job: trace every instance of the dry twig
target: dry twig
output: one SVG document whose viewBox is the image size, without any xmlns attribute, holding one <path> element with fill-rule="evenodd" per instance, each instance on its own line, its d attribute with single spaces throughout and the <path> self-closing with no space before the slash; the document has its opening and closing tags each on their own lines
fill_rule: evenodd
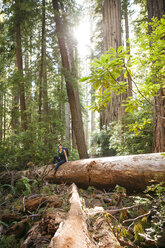
<svg viewBox="0 0 165 248">
<path fill-rule="evenodd" d="M 124 224 L 128 222 L 134 222 L 139 219 L 149 215 L 151 214 L 151 209 L 148 213 L 141 215 L 133 219 L 124 220 L 123 223 Z"/>
</svg>

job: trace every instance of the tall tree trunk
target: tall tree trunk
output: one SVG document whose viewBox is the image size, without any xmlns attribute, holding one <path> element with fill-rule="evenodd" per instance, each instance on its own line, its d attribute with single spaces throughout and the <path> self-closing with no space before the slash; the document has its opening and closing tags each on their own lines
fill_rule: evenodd
<svg viewBox="0 0 165 248">
<path fill-rule="evenodd" d="M 68 143 L 66 144 L 70 144 L 70 109 L 68 101 L 65 105 L 65 141 Z"/>
<path fill-rule="evenodd" d="M 12 91 L 12 103 L 11 120 L 11 126 L 14 133 L 18 134 L 18 128 L 20 124 L 19 117 L 20 116 L 19 109 L 19 99 L 20 101 L 19 92 L 19 86 L 17 82 L 15 81 L 13 82 Z M 18 68 L 17 64 L 15 64 L 15 67 Z"/>
<path fill-rule="evenodd" d="M 47 131 L 47 132 L 49 131 L 48 118 L 48 111 L 49 113 L 48 106 L 48 94 L 47 87 L 48 89 L 47 82 L 47 72 L 46 53 L 46 15 L 45 11 L 46 7 L 46 3 L 45 0 L 42 0 L 42 28 L 41 47 L 41 62 L 39 80 L 39 118 L 39 122 L 44 121 Z M 46 139 L 45 142 L 47 142 Z"/>
<path fill-rule="evenodd" d="M 129 34 L 129 28 L 128 13 L 128 0 L 124 0 L 123 2 L 124 14 L 125 25 L 126 43 L 126 47 L 128 51 L 129 56 L 130 54 L 130 49 Z M 128 73 L 128 81 L 127 96 L 129 96 L 127 97 L 132 96 L 132 81 L 130 76 Z"/>
<path fill-rule="evenodd" d="M 30 45 L 30 49 L 27 49 L 25 56 L 25 68 L 26 78 L 31 78 L 31 74 L 30 65 L 32 65 L 32 37 L 29 38 L 29 35 L 26 39 L 27 44 L 28 48 Z M 32 118 L 32 101 L 33 103 L 32 94 L 32 81 L 30 80 L 28 80 L 27 95 L 26 99 L 27 109 L 27 118 L 28 120 L 27 119 L 28 126 L 31 122 Z"/>
<path fill-rule="evenodd" d="M 154 97 L 154 109 L 153 128 L 153 149 L 152 147 L 153 152 L 165 152 L 165 91 L 161 88 L 158 93 L 158 95 Z M 163 0 L 147 0 L 148 14 L 148 22 L 151 22 L 152 17 L 157 17 L 159 20 L 165 13 L 165 4 Z M 149 31 L 151 35 L 152 30 L 151 26 L 149 26 Z"/>
<path fill-rule="evenodd" d="M 5 142 L 6 138 L 6 92 L 4 92 L 3 103 L 3 139 Z"/>
<path fill-rule="evenodd" d="M 120 0 L 115 0 L 117 1 L 111 0 L 105 0 L 103 4 L 103 35 L 104 51 L 109 50 L 111 46 L 112 47 L 117 50 L 120 45 L 121 47 L 121 5 Z M 110 103 L 108 103 L 106 108 L 100 112 L 100 125 L 101 129 L 104 125 L 106 126 L 111 122 L 120 120 L 124 113 L 124 107 L 120 106 L 122 105 L 122 100 L 126 99 L 125 98 L 125 94 L 116 95 L 114 93 L 113 95 Z"/>
<path fill-rule="evenodd" d="M 88 150 L 89 147 L 89 112 L 87 108 L 86 112 L 85 125 L 85 132 L 86 144 Z M 85 96 L 86 99 L 85 100 L 85 105 L 88 106 L 89 105 L 88 100 L 88 88 L 86 85 L 85 94 L 86 98 Z"/>
<path fill-rule="evenodd" d="M 58 40 L 62 61 L 63 71 L 65 78 L 67 91 L 68 99 L 70 106 L 71 113 L 72 117 L 74 132 L 75 133 L 77 146 L 80 158 L 84 158 L 88 157 L 85 141 L 82 118 L 81 114 L 81 110 L 78 91 L 78 86 L 76 80 L 73 75 L 73 74 L 70 69 L 69 62 L 69 57 L 67 51 L 66 45 L 63 32 L 65 30 L 61 20 L 59 11 L 58 2 L 57 0 L 52 0 L 53 6 L 55 13 L 56 29 Z"/>
<path fill-rule="evenodd" d="M 21 118 L 21 122 L 22 130 L 25 131 L 26 131 L 27 127 L 26 107 L 25 98 L 24 84 L 23 79 L 23 71 L 22 54 L 21 36 L 21 26 L 19 13 L 20 9 L 20 0 L 16 0 L 16 14 L 17 12 L 16 21 L 16 56 L 17 66 L 19 74 L 19 88 L 20 102 Z"/>
<path fill-rule="evenodd" d="M 3 94 L 1 89 L 0 91 L 0 142 L 2 142 L 3 136 Z"/>
<path fill-rule="evenodd" d="M 18 134 L 19 120 L 19 95 L 16 94 L 16 91 L 15 93 L 13 89 L 12 98 L 12 104 L 11 119 L 11 126 L 14 133 Z"/>
<path fill-rule="evenodd" d="M 43 73 L 42 77 L 43 85 L 43 108 L 44 120 L 47 124 L 48 120 L 48 111 L 49 113 L 48 106 L 48 92 L 47 87 L 48 89 L 47 82 L 47 70 L 46 53 L 46 17 L 45 12 L 46 4 L 45 0 L 42 0 L 42 42 L 43 62 Z M 48 125 L 47 126 L 48 128 Z"/>
<path fill-rule="evenodd" d="M 73 120 L 72 123 L 72 148 L 77 149 L 76 140 L 76 139 L 73 126 Z"/>
<path fill-rule="evenodd" d="M 163 89 L 161 88 L 159 91 L 158 96 L 155 96 L 154 99 L 154 110 L 153 127 L 153 152 L 165 152 L 165 93 Z"/>
</svg>

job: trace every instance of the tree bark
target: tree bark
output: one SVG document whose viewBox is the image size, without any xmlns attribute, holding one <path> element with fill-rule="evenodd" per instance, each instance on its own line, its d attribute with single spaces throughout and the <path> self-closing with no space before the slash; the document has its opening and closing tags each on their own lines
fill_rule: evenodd
<svg viewBox="0 0 165 248">
<path fill-rule="evenodd" d="M 3 136 L 3 94 L 1 89 L 0 91 L 0 142 L 2 142 Z"/>
<path fill-rule="evenodd" d="M 3 139 L 5 142 L 6 138 L 6 121 L 7 123 L 6 118 L 6 101 L 7 103 L 6 96 L 6 92 L 4 92 L 3 101 Z"/>
<path fill-rule="evenodd" d="M 124 0 L 123 4 L 124 12 L 125 27 L 126 41 L 126 47 L 128 51 L 129 56 L 130 54 L 130 49 L 129 34 L 129 28 L 128 13 L 128 1 L 126 0 Z M 128 84 L 127 93 L 127 97 L 132 96 L 132 81 L 130 76 L 128 73 Z"/>
<path fill-rule="evenodd" d="M 70 124 L 71 126 L 70 118 L 70 109 L 68 101 L 65 105 L 65 142 L 66 140 L 67 144 L 70 144 Z"/>
<path fill-rule="evenodd" d="M 87 187 L 91 185 L 101 188 L 107 188 L 109 189 L 115 187 L 115 185 L 119 185 L 125 187 L 129 191 L 143 191 L 147 185 L 151 185 L 153 183 L 158 183 L 165 180 L 165 157 L 158 153 L 151 154 L 134 155 L 124 156 L 120 156 L 91 159 L 80 160 L 66 163 L 60 166 L 55 177 L 52 170 L 45 178 L 46 181 L 59 183 L 63 182 L 70 183 L 74 182 L 78 185 L 82 187 Z M 49 171 L 51 169 L 51 165 L 48 168 Z"/>
<path fill-rule="evenodd" d="M 165 92 L 162 86 L 158 93 L 158 95 L 154 97 L 154 109 L 153 128 L 153 144 L 152 151 L 155 152 L 164 152 L 165 150 Z M 156 17 L 159 19 L 165 14 L 165 4 L 163 0 L 147 0 L 148 16 L 148 22 L 152 22 L 151 18 Z M 152 29 L 150 25 L 149 26 L 149 31 L 150 35 L 152 33 Z M 151 46 L 152 48 L 152 44 L 150 44 Z"/>
<path fill-rule="evenodd" d="M 154 99 L 154 110 L 153 127 L 153 146 L 152 148 L 153 152 L 165 152 L 165 93 L 162 87 L 159 91 L 158 96 L 155 96 Z"/>
<path fill-rule="evenodd" d="M 19 122 L 19 114 L 20 116 L 19 109 L 19 90 L 17 82 L 14 82 L 12 88 L 12 104 L 11 119 L 11 125 L 13 132 L 18 134 L 18 128 L 20 123 Z M 16 66 L 17 68 L 17 63 Z"/>
<path fill-rule="evenodd" d="M 86 113 L 85 124 L 85 132 L 86 146 L 88 150 L 89 147 L 89 113 L 88 109 L 86 109 Z M 86 98 L 85 96 L 86 100 L 85 98 L 86 103 L 85 103 L 87 107 L 89 105 L 88 100 L 88 96 L 89 98 L 88 93 L 88 88 L 87 85 L 85 90 L 86 92 L 85 91 Z"/>
<path fill-rule="evenodd" d="M 31 74 L 30 65 L 32 65 L 32 37 L 29 38 L 29 37 L 30 36 L 26 37 L 26 40 L 27 46 L 31 46 L 29 47 L 31 48 L 27 49 L 25 56 L 25 70 L 26 78 L 31 78 Z M 27 103 L 27 122 L 28 126 L 32 126 L 30 125 L 32 121 L 32 108 L 33 108 L 32 104 L 33 100 L 32 93 L 32 82 L 31 79 L 28 83 L 27 88 L 26 105 Z"/>
<path fill-rule="evenodd" d="M 46 15 L 45 11 L 46 7 L 46 3 L 45 0 L 42 0 L 42 32 L 42 42 L 43 64 L 43 72 L 42 76 L 43 86 L 43 108 L 44 120 L 47 124 L 48 120 L 48 111 L 49 113 L 48 104 L 48 93 L 47 76 L 47 70 L 46 53 Z M 48 128 L 48 125 L 47 126 Z"/>
<path fill-rule="evenodd" d="M 72 148 L 77 149 L 76 140 L 76 139 L 73 126 L 73 120 L 71 124 L 72 124 Z"/>
<path fill-rule="evenodd" d="M 41 123 L 42 117 L 42 112 L 43 114 L 43 120 L 46 124 L 48 121 L 48 101 L 47 82 L 47 74 L 46 55 L 46 16 L 45 11 L 46 5 L 45 0 L 42 0 L 42 29 L 41 48 L 41 62 L 40 73 L 40 77 L 39 82 L 40 80 L 39 87 L 39 120 Z M 46 125 L 46 126 L 48 130 L 48 125 Z M 43 106 L 43 111 L 42 109 Z"/>
<path fill-rule="evenodd" d="M 38 168 L 38 172 L 40 175 L 45 174 L 44 180 L 53 183 L 61 183 L 65 182 L 69 184 L 74 182 L 81 187 L 95 186 L 99 188 L 104 188 L 108 189 L 113 188 L 117 185 L 123 186 L 129 191 L 142 191 L 149 185 L 156 183 L 165 182 L 165 157 L 159 153 L 154 153 L 150 154 L 133 155 L 125 156 L 119 156 L 109 157 L 78 160 L 76 161 L 64 163 L 64 164 L 60 166 L 55 176 L 54 173 L 54 165 L 47 165 L 47 167 Z M 28 177 L 32 177 L 37 174 L 32 171 L 28 170 L 26 171 L 20 171 L 14 173 L 15 181 L 24 176 Z M 3 171 L 0 175 L 1 184 L 7 184 L 11 183 L 12 174 L 4 173 Z"/>
<path fill-rule="evenodd" d="M 116 51 L 120 45 L 121 47 L 121 4 L 120 0 L 115 1 L 111 0 L 105 0 L 103 4 L 103 35 L 104 51 L 109 50 L 112 46 Z M 108 103 L 106 108 L 105 109 L 101 111 L 100 118 L 100 125 L 101 129 L 104 125 L 106 126 L 111 122 L 120 120 L 124 113 L 124 107 L 120 105 L 122 105 L 122 101 L 126 98 L 125 94 L 115 95 L 114 93 L 111 100 L 112 101 Z"/>
<path fill-rule="evenodd" d="M 42 207 L 46 205 L 49 207 L 61 207 L 62 205 L 62 201 L 59 197 L 55 195 L 50 195 L 52 196 L 43 196 L 30 199 L 27 199 L 25 202 L 25 211 L 29 211 L 31 212 L 35 210 L 42 205 Z"/>
<path fill-rule="evenodd" d="M 22 53 L 21 35 L 21 26 L 20 17 L 18 11 L 20 11 L 20 0 L 17 0 L 16 3 L 16 11 L 17 15 L 16 16 L 15 22 L 16 28 L 15 26 L 16 42 L 16 61 L 19 74 L 19 88 L 20 102 L 21 116 L 21 120 L 22 130 L 25 131 L 26 131 L 27 127 L 26 107 L 25 99 L 25 95 L 23 77 L 23 70 Z"/>
<path fill-rule="evenodd" d="M 58 2 L 57 0 L 52 0 L 54 11 L 55 9 L 55 15 L 56 29 L 61 56 L 63 69 L 64 76 L 65 78 L 67 91 L 68 99 L 70 106 L 71 114 L 73 123 L 74 133 L 75 133 L 77 146 L 80 158 L 87 158 L 88 156 L 85 141 L 81 111 L 81 110 L 78 91 L 78 86 L 76 80 L 73 75 L 70 69 L 68 53 L 67 52 L 66 44 L 63 33 L 64 27 L 61 20 L 59 11 Z"/>
</svg>

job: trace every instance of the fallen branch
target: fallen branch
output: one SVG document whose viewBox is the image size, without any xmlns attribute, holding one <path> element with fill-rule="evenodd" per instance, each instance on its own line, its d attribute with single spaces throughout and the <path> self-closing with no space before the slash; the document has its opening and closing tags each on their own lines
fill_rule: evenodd
<svg viewBox="0 0 165 248">
<path fill-rule="evenodd" d="M 23 198 L 23 211 L 25 212 L 26 211 L 25 204 L 25 195 Z"/>
<path fill-rule="evenodd" d="M 134 222 L 139 219 L 149 215 L 151 214 L 151 211 L 148 212 L 148 213 L 141 215 L 133 219 L 124 220 L 123 223 L 124 224 L 128 222 Z"/>
<path fill-rule="evenodd" d="M 139 205 L 135 204 L 137 205 L 132 205 L 132 206 L 119 209 L 115 209 L 106 211 L 106 213 L 114 213 L 118 212 L 123 211 L 134 208 L 139 207 L 142 205 L 144 205 L 144 203 L 142 204 L 137 204 Z"/>
<path fill-rule="evenodd" d="M 29 215 L 26 215 L 21 217 L 22 219 L 27 218 L 40 217 L 42 215 L 40 214 L 33 214 Z"/>
<path fill-rule="evenodd" d="M 25 201 L 25 205 L 26 211 L 33 211 L 37 209 L 37 210 L 42 206 L 40 205 L 48 204 L 50 208 L 51 207 L 61 207 L 62 203 L 62 202 L 61 198 L 55 195 L 49 195 L 51 196 L 46 196 L 38 197 L 30 199 L 28 199 Z"/>
</svg>

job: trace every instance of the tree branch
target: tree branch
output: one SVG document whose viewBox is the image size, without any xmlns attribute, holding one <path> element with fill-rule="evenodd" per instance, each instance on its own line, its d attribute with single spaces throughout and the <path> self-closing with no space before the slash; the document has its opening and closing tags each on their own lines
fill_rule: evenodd
<svg viewBox="0 0 165 248">
<path fill-rule="evenodd" d="M 124 224 L 128 222 L 134 222 L 139 219 L 149 215 L 151 214 L 151 209 L 148 213 L 141 215 L 133 219 L 124 220 L 123 223 Z"/>
</svg>

